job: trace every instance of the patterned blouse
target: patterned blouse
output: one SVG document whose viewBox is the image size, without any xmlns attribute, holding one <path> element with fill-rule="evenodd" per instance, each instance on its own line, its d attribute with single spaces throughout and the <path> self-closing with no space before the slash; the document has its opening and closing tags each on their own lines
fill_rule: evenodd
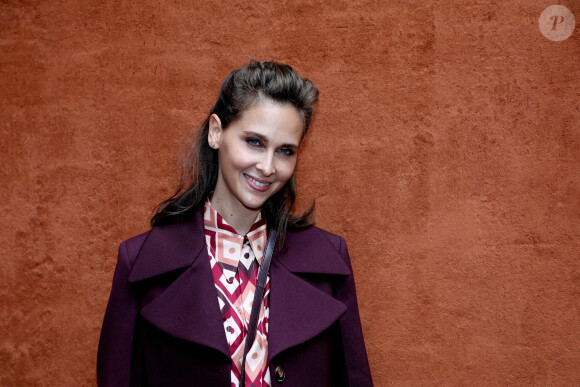
<svg viewBox="0 0 580 387">
<path fill-rule="evenodd" d="M 267 241 L 266 224 L 260 214 L 248 233 L 244 236 L 238 234 L 220 215 L 207 200 L 204 210 L 204 222 L 206 242 L 220 309 L 232 361 L 231 385 L 238 387 L 241 374 L 241 360 L 243 356 L 259 266 L 263 258 L 263 254 Z M 268 275 L 264 296 L 264 300 L 260 312 L 255 340 L 246 358 L 245 371 L 245 385 L 260 387 L 272 385 L 268 365 L 268 349 L 267 342 L 268 328 L 270 279 Z"/>
</svg>

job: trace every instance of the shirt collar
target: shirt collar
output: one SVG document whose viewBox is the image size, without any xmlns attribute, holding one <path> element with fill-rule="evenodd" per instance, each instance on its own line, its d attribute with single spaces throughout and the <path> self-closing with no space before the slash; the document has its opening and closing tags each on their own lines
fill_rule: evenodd
<svg viewBox="0 0 580 387">
<path fill-rule="evenodd" d="M 204 225 L 206 232 L 206 236 L 213 233 L 215 237 L 208 237 L 208 246 L 215 257 L 223 263 L 229 264 L 233 266 L 237 266 L 239 259 L 239 254 L 233 254 L 238 258 L 230 259 L 226 258 L 223 254 L 216 254 L 216 246 L 224 246 L 224 240 L 227 244 L 235 246 L 233 251 L 240 251 L 246 239 L 248 240 L 251 248 L 257 260 L 258 264 L 261 264 L 265 247 L 267 243 L 267 227 L 265 221 L 259 213 L 255 221 L 249 231 L 243 236 L 237 233 L 235 229 L 227 223 L 212 205 L 208 197 L 204 207 Z"/>
</svg>

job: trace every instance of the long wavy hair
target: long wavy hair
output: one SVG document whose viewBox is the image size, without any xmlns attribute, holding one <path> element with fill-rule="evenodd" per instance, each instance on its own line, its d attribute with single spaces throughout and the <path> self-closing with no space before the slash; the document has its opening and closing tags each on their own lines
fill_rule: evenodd
<svg viewBox="0 0 580 387">
<path fill-rule="evenodd" d="M 223 82 L 218 98 L 201 127 L 192 134 L 189 147 L 183 161 L 180 182 L 175 194 L 158 205 L 151 220 L 152 226 L 168 223 L 174 219 L 190 215 L 205 203 L 206 199 L 212 195 L 217 181 L 219 168 L 218 151 L 211 148 L 208 143 L 209 119 L 212 114 L 217 114 L 224 130 L 238 118 L 247 108 L 260 99 L 267 99 L 284 104 L 290 104 L 296 108 L 303 120 L 303 136 L 307 133 L 312 119 L 319 92 L 312 82 L 300 76 L 291 66 L 279 63 L 266 61 L 252 61 L 243 67 L 233 70 Z M 296 184 L 294 174 L 286 184 L 265 202 L 261 210 L 268 227 L 277 229 L 277 239 L 278 249 L 283 246 L 287 229 L 292 230 L 304 229 L 312 225 L 314 217 L 314 201 L 308 210 L 301 214 L 293 214 L 292 210 L 296 196 Z"/>
</svg>

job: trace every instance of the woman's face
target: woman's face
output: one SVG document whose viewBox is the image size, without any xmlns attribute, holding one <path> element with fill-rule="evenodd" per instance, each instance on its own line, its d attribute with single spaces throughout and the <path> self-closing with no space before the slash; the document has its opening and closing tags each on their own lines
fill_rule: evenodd
<svg viewBox="0 0 580 387">
<path fill-rule="evenodd" d="M 268 198 L 282 188 L 292 175 L 296 165 L 298 148 L 303 132 L 303 123 L 297 109 L 289 104 L 282 104 L 269 100 L 260 100 L 242 113 L 238 119 L 230 124 L 226 130 L 222 128 L 218 116 L 214 114 L 210 117 L 208 142 L 214 149 L 218 149 L 219 161 L 219 171 L 218 178 L 212 199 L 212 203 L 219 212 L 227 211 L 231 214 L 242 214 L 248 211 L 259 211 Z"/>
</svg>

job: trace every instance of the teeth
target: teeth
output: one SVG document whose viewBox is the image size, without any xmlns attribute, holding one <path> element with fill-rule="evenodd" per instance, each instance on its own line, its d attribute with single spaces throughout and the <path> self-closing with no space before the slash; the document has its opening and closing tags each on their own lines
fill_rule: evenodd
<svg viewBox="0 0 580 387">
<path fill-rule="evenodd" d="M 247 175 L 246 176 L 247 178 L 257 185 L 261 187 L 264 187 L 269 185 L 269 183 L 263 183 L 258 181 Z"/>
</svg>

